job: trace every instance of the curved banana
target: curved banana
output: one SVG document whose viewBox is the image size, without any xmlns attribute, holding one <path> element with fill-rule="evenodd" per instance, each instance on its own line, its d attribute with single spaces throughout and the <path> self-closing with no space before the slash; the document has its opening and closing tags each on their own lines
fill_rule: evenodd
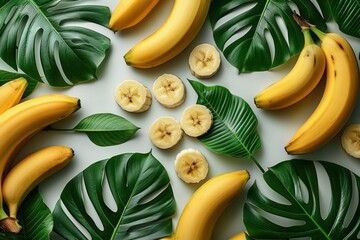
<svg viewBox="0 0 360 240">
<path fill-rule="evenodd" d="M 29 155 L 16 164 L 6 176 L 3 182 L 2 189 L 3 197 L 9 209 L 9 223 L 14 225 L 11 231 L 16 233 L 22 230 L 17 221 L 17 212 L 20 205 L 30 191 L 34 189 L 39 183 L 64 167 L 68 164 L 74 155 L 73 151 L 70 147 L 62 146 L 50 146 L 39 150 Z"/>
<path fill-rule="evenodd" d="M 8 171 L 17 152 L 31 137 L 49 125 L 68 116 L 77 110 L 80 106 L 80 102 L 78 98 L 68 96 L 60 94 L 51 94 L 33 98 L 18 104 L 0 115 L 0 136 L 7 136 L 0 138 L 0 187 L 2 184 L 2 177 L 4 173 Z M 2 195 L 2 191 L 0 191 L 0 220 L 7 216 L 3 209 Z"/>
<path fill-rule="evenodd" d="M 330 33 L 326 34 L 312 26 L 311 29 L 321 40 L 321 45 L 326 57 L 326 84 L 323 96 L 318 106 L 308 119 L 299 129 L 285 147 L 286 151 L 290 154 L 301 154 L 313 151 L 323 146 L 335 136 L 343 127 L 352 113 L 357 101 L 359 90 L 359 70 L 354 52 L 350 44 L 341 35 L 334 33 Z"/>
<path fill-rule="evenodd" d="M 258 108 L 271 110 L 285 108 L 299 101 L 309 94 L 316 86 L 322 77 L 326 64 L 325 55 L 322 49 L 314 43 L 311 37 L 309 29 L 303 29 L 302 31 L 304 35 L 305 42 L 304 47 L 301 52 L 295 65 L 289 73 L 285 77 L 266 88 L 254 98 L 255 104 Z"/>
<path fill-rule="evenodd" d="M 114 31 L 120 31 L 124 29 L 129 28 L 135 25 L 145 18 L 149 13 L 155 6 L 160 0 L 120 0 L 120 1 L 114 10 L 111 16 L 109 23 L 109 27 Z"/>
<path fill-rule="evenodd" d="M 20 77 L 20 78 L 10 81 L 6 83 L 0 87 L 0 114 L 4 112 L 15 105 L 19 103 L 28 84 L 27 80 L 24 78 Z"/>
<path fill-rule="evenodd" d="M 180 217 L 174 234 L 169 238 L 176 240 L 210 240 L 215 223 L 224 210 L 240 191 L 244 188 L 250 177 L 249 173 L 245 170 L 244 170 L 222 174 L 212 178 L 203 184 L 193 195 L 185 207 Z"/>
<path fill-rule="evenodd" d="M 125 60 L 128 65 L 140 68 L 149 68 L 154 67 L 166 62 L 174 57 L 185 49 L 195 37 L 200 30 L 206 18 L 210 5 L 211 0 L 175 0 L 172 10 L 169 16 L 162 26 L 152 34 L 137 44 L 124 55 Z"/>
</svg>

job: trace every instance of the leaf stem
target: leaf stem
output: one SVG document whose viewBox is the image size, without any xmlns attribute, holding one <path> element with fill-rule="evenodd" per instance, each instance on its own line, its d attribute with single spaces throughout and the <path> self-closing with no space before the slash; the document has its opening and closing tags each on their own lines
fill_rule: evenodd
<svg viewBox="0 0 360 240">
<path fill-rule="evenodd" d="M 263 167 L 262 167 L 258 161 L 254 156 L 250 155 L 250 159 L 253 161 L 263 174 L 265 173 L 265 171 Z"/>
</svg>

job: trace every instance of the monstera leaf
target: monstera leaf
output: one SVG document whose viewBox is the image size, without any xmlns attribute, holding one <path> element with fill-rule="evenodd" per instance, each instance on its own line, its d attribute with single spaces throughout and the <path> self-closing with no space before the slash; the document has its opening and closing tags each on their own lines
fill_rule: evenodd
<svg viewBox="0 0 360 240">
<path fill-rule="evenodd" d="M 350 35 L 360 38 L 360 29 L 359 25 L 360 21 L 360 1 L 352 0 L 329 0 L 334 19 L 338 24 L 341 31 Z"/>
<path fill-rule="evenodd" d="M 171 234 L 172 228 L 172 216 L 175 211 L 175 203 L 172 190 L 166 170 L 151 154 L 129 153 L 115 156 L 107 160 L 103 160 L 93 164 L 72 179 L 66 186 L 62 193 L 61 198 L 56 205 L 53 213 L 54 217 L 54 231 L 66 239 L 89 239 L 85 236 L 91 235 L 90 239 L 157 239 Z M 113 209 L 109 207 L 109 201 L 105 202 L 104 189 L 107 184 L 110 193 L 106 196 L 112 198 L 116 205 Z M 91 209 L 95 210 L 93 215 L 88 215 Z"/>
<path fill-rule="evenodd" d="M 269 193 L 265 194 L 260 191 L 256 181 L 251 187 L 248 192 L 244 208 L 244 223 L 250 236 L 256 239 L 282 239 L 310 237 L 312 239 L 333 239 L 352 240 L 359 239 L 360 229 L 360 177 L 356 175 L 349 170 L 336 164 L 322 161 L 317 162 L 304 160 L 291 160 L 282 162 L 271 168 L 263 175 L 265 181 L 272 190 L 279 194 L 275 201 L 275 196 Z M 330 200 L 330 205 L 327 210 L 324 206 L 324 199 Z M 325 185 L 323 180 L 318 176 L 322 176 L 328 179 L 329 186 Z M 320 189 L 327 194 L 321 197 Z"/>
<path fill-rule="evenodd" d="M 213 125 L 207 133 L 197 138 L 207 147 L 214 152 L 237 158 L 246 157 L 251 157 L 255 151 L 259 149 L 261 145 L 260 137 L 257 131 L 257 118 L 248 104 L 241 98 L 230 93 L 230 91 L 224 87 L 220 86 L 216 86 L 208 87 L 196 81 L 189 80 L 192 86 L 198 95 L 197 103 L 206 106 L 211 112 L 213 116 Z"/>
<path fill-rule="evenodd" d="M 0 4 L 0 57 L 10 66 L 16 70 L 21 70 L 26 74 L 34 79 L 47 83 L 53 86 L 66 86 L 93 79 L 96 77 L 96 71 L 98 67 L 103 60 L 110 45 L 110 39 L 97 32 L 84 27 L 76 26 L 75 22 L 91 22 L 105 26 L 107 25 L 110 17 L 110 11 L 108 7 L 84 5 L 85 0 L 16 0 L 6 1 L 2 0 Z"/>
</svg>

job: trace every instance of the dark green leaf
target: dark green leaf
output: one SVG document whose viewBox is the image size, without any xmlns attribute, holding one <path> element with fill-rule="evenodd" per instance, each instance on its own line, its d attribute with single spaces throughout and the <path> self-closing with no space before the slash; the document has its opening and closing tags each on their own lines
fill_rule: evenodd
<svg viewBox="0 0 360 240">
<path fill-rule="evenodd" d="M 356 37 L 360 39 L 360 1 L 358 0 L 329 0 L 334 20 L 336 21 L 339 26 L 339 29 L 343 32 Z"/>
<path fill-rule="evenodd" d="M 28 81 L 28 85 L 24 93 L 23 98 L 24 98 L 28 96 L 34 91 L 38 84 L 38 81 L 25 74 L 22 74 L 10 72 L 4 70 L 0 70 L 0 86 L 10 81 L 18 78 L 21 77 L 25 78 Z"/>
<path fill-rule="evenodd" d="M 73 129 L 76 132 L 82 132 L 86 133 L 90 140 L 97 145 L 102 146 L 108 146 L 120 144 L 125 142 L 132 138 L 139 128 L 124 118 L 110 113 L 99 113 L 87 117 L 80 121 Z"/>
<path fill-rule="evenodd" d="M 96 77 L 96 72 L 98 67 L 103 60 L 110 45 L 110 39 L 95 31 L 84 27 L 77 26 L 73 23 L 78 21 L 92 22 L 103 26 L 107 26 L 110 16 L 110 12 L 109 7 L 85 5 L 80 4 L 85 0 L 11 0 L 11 1 L 0 1 L 0 46 L 7 46 L 0 48 L 0 57 L 10 66 L 14 69 L 20 69 L 25 73 L 35 79 L 43 81 L 53 86 L 66 86 L 93 79 Z M 35 60 L 39 54 L 39 61 Z"/>
<path fill-rule="evenodd" d="M 99 239 L 120 239 L 124 240 L 131 239 L 157 239 L 171 234 L 172 228 L 172 216 L 175 212 L 175 202 L 169 178 L 165 169 L 158 160 L 153 157 L 151 153 L 146 154 L 132 153 L 115 156 L 107 160 L 103 160 L 93 164 L 72 179 L 66 186 L 61 195 L 61 198 L 56 205 L 53 213 L 54 217 L 54 231 L 61 236 L 67 239 L 87 239 L 77 226 L 79 225 L 90 235 L 92 240 Z M 109 186 L 112 198 L 116 205 L 115 210 L 111 210 L 108 205 L 104 201 L 105 184 Z M 90 205 L 97 216 L 97 221 L 87 213 Z M 85 194 L 90 201 L 85 202 Z M 100 221 L 101 227 L 95 224 Z M 67 217 L 70 213 L 71 218 Z M 71 220 L 75 220 L 76 224 Z"/>
<path fill-rule="evenodd" d="M 253 155 L 255 151 L 259 149 L 261 145 L 260 137 L 257 131 L 257 119 L 250 106 L 241 98 L 230 93 L 229 89 L 219 86 L 208 87 L 196 81 L 189 80 L 192 86 L 198 95 L 197 103 L 206 106 L 211 112 L 213 116 L 213 125 L 207 133 L 197 138 L 205 145 L 205 146 L 214 152 L 237 158 L 244 157 L 248 157 Z"/>
<path fill-rule="evenodd" d="M 244 223 L 250 236 L 256 239 L 281 239 L 309 237 L 312 239 L 354 240 L 359 239 L 360 227 L 360 199 L 359 195 L 360 189 L 360 178 L 349 170 L 336 164 L 322 161 L 290 160 L 282 162 L 271 168 L 263 175 L 264 179 L 270 188 L 280 195 L 283 200 L 276 200 L 270 193 L 265 194 L 260 191 L 256 182 L 251 187 L 248 192 L 244 208 Z M 326 193 L 325 198 L 330 199 L 330 206 L 327 213 L 321 213 L 322 204 L 324 204 L 321 199 L 319 189 Z M 329 187 L 320 185 L 319 172 L 324 173 L 322 176 L 328 179 L 330 183 Z"/>
</svg>

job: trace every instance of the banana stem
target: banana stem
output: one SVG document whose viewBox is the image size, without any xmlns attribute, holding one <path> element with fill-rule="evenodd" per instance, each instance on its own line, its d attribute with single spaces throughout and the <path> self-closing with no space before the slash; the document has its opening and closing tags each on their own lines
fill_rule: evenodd
<svg viewBox="0 0 360 240">
<path fill-rule="evenodd" d="M 304 47 L 306 47 L 306 46 L 314 44 L 314 42 L 311 36 L 310 30 L 308 29 L 303 29 L 302 31 L 304 36 L 305 44 L 304 42 Z"/>
<path fill-rule="evenodd" d="M 7 214 L 1 206 L 0 211 L 0 220 L 7 218 L 8 218 L 8 215 Z"/>
<path fill-rule="evenodd" d="M 253 161 L 263 174 L 265 173 L 265 170 L 264 169 L 260 164 L 256 158 L 251 155 L 250 154 L 250 159 Z"/>
<path fill-rule="evenodd" d="M 296 22 L 301 28 L 302 30 L 307 29 L 309 29 L 314 26 L 307 22 L 307 21 L 294 11 L 293 16 L 293 17 Z"/>
<path fill-rule="evenodd" d="M 318 29 L 314 26 L 313 25 L 310 29 L 311 31 L 315 33 L 320 40 L 320 41 L 325 37 L 326 33 L 323 32 Z"/>
</svg>

